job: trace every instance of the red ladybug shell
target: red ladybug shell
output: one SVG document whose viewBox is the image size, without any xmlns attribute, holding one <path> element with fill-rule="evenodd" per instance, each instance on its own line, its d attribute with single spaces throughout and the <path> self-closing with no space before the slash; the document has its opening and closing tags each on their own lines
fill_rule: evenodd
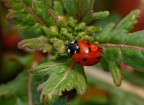
<svg viewBox="0 0 144 105">
<path fill-rule="evenodd" d="M 78 44 L 78 46 L 80 50 L 79 52 L 75 52 L 72 56 L 73 60 L 76 62 L 81 64 L 85 66 L 89 66 L 99 63 L 101 59 L 102 53 L 102 48 L 98 46 L 95 44 L 91 43 L 87 41 L 79 41 Z"/>
</svg>

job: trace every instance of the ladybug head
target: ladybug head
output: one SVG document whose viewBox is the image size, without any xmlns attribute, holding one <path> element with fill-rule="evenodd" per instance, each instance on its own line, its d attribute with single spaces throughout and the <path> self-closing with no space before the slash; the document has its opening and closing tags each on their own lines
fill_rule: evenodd
<svg viewBox="0 0 144 105">
<path fill-rule="evenodd" d="M 66 47 L 68 51 L 68 55 L 71 56 L 75 53 L 80 51 L 80 49 L 79 49 L 77 41 L 74 41 L 70 42 L 70 43 L 66 45 Z"/>
</svg>

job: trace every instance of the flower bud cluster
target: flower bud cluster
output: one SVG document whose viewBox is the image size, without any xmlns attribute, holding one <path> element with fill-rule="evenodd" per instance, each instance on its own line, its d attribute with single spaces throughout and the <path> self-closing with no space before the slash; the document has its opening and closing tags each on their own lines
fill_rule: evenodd
<svg viewBox="0 0 144 105">
<path fill-rule="evenodd" d="M 50 41 L 53 45 L 54 48 L 59 55 L 65 55 L 67 54 L 66 49 L 66 44 L 70 42 L 70 41 L 77 40 L 77 41 L 84 40 L 92 41 L 93 40 L 93 36 L 94 36 L 96 32 L 101 31 L 101 28 L 98 28 L 94 26 L 86 26 L 88 25 L 84 22 L 80 22 L 80 24 L 76 19 L 72 17 L 58 16 L 56 20 L 55 19 L 56 23 L 55 26 L 50 26 L 49 31 L 50 35 L 48 35 L 50 39 Z"/>
</svg>

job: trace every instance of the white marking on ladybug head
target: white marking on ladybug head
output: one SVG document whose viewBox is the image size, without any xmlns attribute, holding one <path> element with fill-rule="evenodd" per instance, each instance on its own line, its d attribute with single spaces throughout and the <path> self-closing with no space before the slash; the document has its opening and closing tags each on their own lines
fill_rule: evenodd
<svg viewBox="0 0 144 105">
<path fill-rule="evenodd" d="M 74 39 L 73 41 L 69 42 L 72 44 L 75 43 Z"/>
<path fill-rule="evenodd" d="M 70 51 L 72 50 L 68 49 L 68 53 L 72 52 Z"/>
</svg>

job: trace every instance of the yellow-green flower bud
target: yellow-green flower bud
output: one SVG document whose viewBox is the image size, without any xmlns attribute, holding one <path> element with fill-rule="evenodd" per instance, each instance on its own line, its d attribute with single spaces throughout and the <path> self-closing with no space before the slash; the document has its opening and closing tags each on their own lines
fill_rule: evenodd
<svg viewBox="0 0 144 105">
<path fill-rule="evenodd" d="M 59 39 L 56 39 L 55 41 L 55 38 L 53 44 L 55 48 L 60 47 L 63 43 L 63 41 Z"/>
<path fill-rule="evenodd" d="M 68 25 L 72 27 L 76 27 L 75 26 L 77 22 L 77 20 L 72 17 L 69 17 L 68 20 Z"/>
<path fill-rule="evenodd" d="M 90 35 L 94 35 L 95 34 L 96 28 L 94 26 L 90 26 L 86 28 L 86 33 Z"/>
<path fill-rule="evenodd" d="M 62 40 L 58 39 L 54 39 L 53 45 L 57 52 L 55 52 L 61 55 L 67 54 L 66 53 L 66 47 Z"/>
<path fill-rule="evenodd" d="M 86 32 L 81 32 L 77 34 L 78 37 L 82 37 L 88 34 L 84 33 Z"/>
<path fill-rule="evenodd" d="M 68 34 L 68 29 L 66 28 L 61 28 L 60 30 L 60 34 L 64 35 Z"/>
<path fill-rule="evenodd" d="M 65 45 L 62 45 L 57 49 L 59 54 L 61 55 L 65 55 L 66 53 L 66 49 Z"/>
<path fill-rule="evenodd" d="M 73 40 L 73 34 L 69 33 L 67 34 L 66 35 L 66 36 L 69 40 Z"/>
<path fill-rule="evenodd" d="M 91 37 L 87 35 L 83 36 L 80 40 L 85 40 L 90 41 L 91 39 Z"/>
<path fill-rule="evenodd" d="M 59 26 L 66 26 L 66 22 L 67 20 L 65 16 L 58 16 L 57 21 L 56 21 Z"/>
<path fill-rule="evenodd" d="M 53 49 L 52 45 L 51 45 L 47 43 L 45 44 L 44 44 L 42 48 L 44 53 L 48 52 L 51 53 Z"/>
<path fill-rule="evenodd" d="M 86 23 L 84 22 L 80 22 L 82 23 L 77 24 L 75 28 L 75 30 L 79 30 L 77 31 L 81 30 L 85 30 L 86 26 Z"/>
<path fill-rule="evenodd" d="M 56 26 L 51 26 L 50 29 L 51 35 L 58 35 L 59 34 L 58 29 L 58 27 Z"/>
</svg>

